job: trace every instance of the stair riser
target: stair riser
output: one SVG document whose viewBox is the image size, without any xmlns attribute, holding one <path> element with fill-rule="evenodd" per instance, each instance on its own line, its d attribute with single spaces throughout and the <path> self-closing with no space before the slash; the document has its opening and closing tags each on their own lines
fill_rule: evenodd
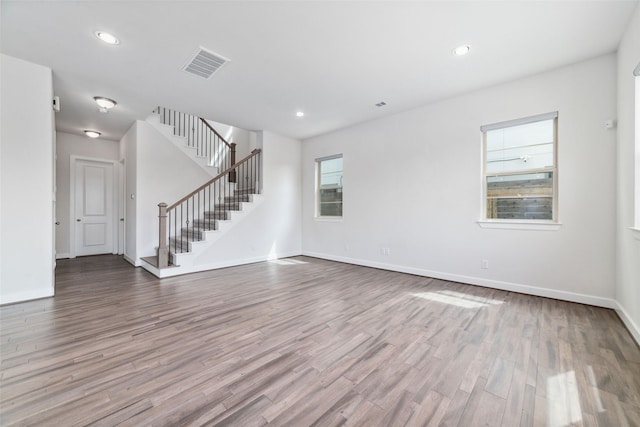
<svg viewBox="0 0 640 427">
<path fill-rule="evenodd" d="M 220 205 L 215 205 L 213 211 L 207 211 L 210 212 L 217 212 L 232 211 L 236 211 L 241 210 L 241 208 L 240 204 L 222 204 Z"/>
<path fill-rule="evenodd" d="M 188 240 L 171 238 L 170 240 L 169 238 L 169 244 L 168 248 L 170 253 L 180 253 L 189 252 L 189 242 Z"/>
<path fill-rule="evenodd" d="M 185 238 L 192 241 L 195 240 L 202 240 L 203 237 L 202 232 L 205 231 L 204 228 L 201 228 L 196 225 L 194 230 L 190 228 L 188 229 L 184 228 L 181 230 L 181 234 L 182 238 Z"/>
<path fill-rule="evenodd" d="M 208 212 L 205 212 L 203 216 L 204 220 L 217 220 L 215 219 L 221 220 L 225 220 L 229 219 L 226 211 L 212 211 Z"/>
<path fill-rule="evenodd" d="M 248 195 L 235 195 L 237 196 L 225 197 L 224 203 L 230 203 L 249 202 L 250 200 L 250 196 Z"/>
<path fill-rule="evenodd" d="M 243 194 L 256 194 L 256 189 L 252 187 L 250 188 L 238 188 L 236 191 Z"/>
<path fill-rule="evenodd" d="M 210 231 L 217 230 L 219 225 L 215 222 L 219 219 L 212 219 L 210 220 L 204 219 L 200 220 L 195 220 L 194 223 L 196 230 L 205 231 Z"/>
</svg>

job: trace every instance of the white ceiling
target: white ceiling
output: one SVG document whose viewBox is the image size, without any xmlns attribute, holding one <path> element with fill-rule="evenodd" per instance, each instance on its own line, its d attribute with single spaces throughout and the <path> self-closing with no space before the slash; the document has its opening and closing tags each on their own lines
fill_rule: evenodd
<svg viewBox="0 0 640 427">
<path fill-rule="evenodd" d="M 477 89 L 615 51 L 624 30 L 638 1 L 438 1 L 81 1 L 1 1 L 1 52 L 53 68 L 55 93 L 61 97 L 62 112 L 56 114 L 57 130 L 78 134 L 89 128 L 101 131 L 104 138 L 118 140 L 136 119 L 144 119 L 157 104 L 247 129 L 271 131 L 302 139 Z M 231 60 L 209 80 L 200 79 L 179 70 L 200 45 Z M 107 114 L 100 114 L 92 99 L 96 95 L 117 99 L 118 106 Z M 96 30 L 111 32 L 122 41 L 119 46 L 108 46 L 93 36 Z M 470 55 L 455 58 L 450 51 L 461 44 L 471 44 Z M 298 109 L 305 111 L 303 119 L 294 116 Z M 378 101 L 386 101 L 387 107 L 375 107 Z"/>
</svg>

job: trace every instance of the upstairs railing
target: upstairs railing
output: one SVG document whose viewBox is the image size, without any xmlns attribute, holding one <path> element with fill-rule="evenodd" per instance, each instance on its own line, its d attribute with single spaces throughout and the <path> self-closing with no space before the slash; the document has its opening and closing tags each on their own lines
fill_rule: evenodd
<svg viewBox="0 0 640 427">
<path fill-rule="evenodd" d="M 217 229 L 217 221 L 227 219 L 228 211 L 239 210 L 241 202 L 249 201 L 250 194 L 258 194 L 260 190 L 259 180 L 261 175 L 261 149 L 254 149 L 251 154 L 225 170 L 178 201 L 169 206 L 165 203 L 159 203 L 159 231 L 158 268 L 168 267 L 170 261 L 169 256 L 170 252 L 175 254 L 189 251 L 189 242 L 202 240 L 204 231 Z"/>
<path fill-rule="evenodd" d="M 175 135 L 186 138 L 188 146 L 196 149 L 197 156 L 206 158 L 209 165 L 217 167 L 219 171 L 228 169 L 235 164 L 236 156 L 236 143 L 230 143 L 211 126 L 205 119 L 159 106 L 153 112 L 158 115 L 162 124 L 173 126 Z M 235 182 L 234 171 L 229 177 L 231 182 Z"/>
</svg>

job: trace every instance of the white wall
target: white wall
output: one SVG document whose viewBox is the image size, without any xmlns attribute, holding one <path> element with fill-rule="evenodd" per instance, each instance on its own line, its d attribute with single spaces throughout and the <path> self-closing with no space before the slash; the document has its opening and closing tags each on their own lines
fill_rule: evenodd
<svg viewBox="0 0 640 427">
<path fill-rule="evenodd" d="M 0 58 L 1 91 L 0 148 L 0 191 L 2 203 L 0 210 L 0 304 L 51 296 L 54 294 L 53 194 L 54 172 L 54 120 L 51 105 L 53 95 L 52 88 L 52 73 L 50 69 L 2 54 Z"/>
<path fill-rule="evenodd" d="M 634 156 L 640 156 L 640 149 L 634 140 L 634 83 L 633 70 L 640 61 L 640 7 L 637 7 L 618 49 L 618 85 L 617 89 L 618 99 L 617 182 L 617 241 L 616 298 L 619 305 L 618 312 L 634 335 L 637 341 L 640 342 L 640 231 L 633 232 L 630 228 L 634 225 L 634 187 L 638 186 L 638 180 L 634 185 Z M 635 188 L 635 198 L 640 192 L 640 188 Z M 636 228 L 640 228 L 640 223 L 635 223 Z M 640 170 L 636 170 L 635 174 L 640 174 Z"/>
<path fill-rule="evenodd" d="M 236 160 L 240 160 L 250 154 L 252 150 L 257 147 L 257 133 L 252 131 L 247 130 L 210 120 L 207 120 L 212 127 L 230 143 L 236 143 Z"/>
<path fill-rule="evenodd" d="M 302 153 L 303 183 L 303 254 L 470 283 L 608 306 L 614 306 L 615 224 L 615 132 L 604 130 L 603 121 L 615 117 L 616 58 L 614 54 L 464 95 L 304 141 Z M 559 114 L 559 219 L 563 224 L 559 231 L 485 229 L 478 226 L 481 213 L 481 125 L 549 112 L 558 110 Z M 340 153 L 344 155 L 344 217 L 342 221 L 322 221 L 314 218 L 314 159 Z M 480 269 L 483 258 L 489 261 L 489 269 Z M 390 248 L 390 255 L 381 255 L 381 248 Z"/>
<path fill-rule="evenodd" d="M 125 228 L 124 232 L 125 236 L 124 258 L 133 265 L 139 265 L 139 261 L 137 261 L 137 204 L 135 198 L 137 194 L 137 128 L 139 122 L 135 122 L 120 141 L 120 161 L 125 163 L 125 189 L 124 200 L 125 204 L 124 208 Z"/>
<path fill-rule="evenodd" d="M 61 132 L 57 132 L 56 155 L 56 180 L 57 184 L 56 201 L 56 220 L 61 223 L 56 227 L 56 258 L 68 258 L 70 251 L 70 229 L 74 220 L 70 215 L 70 157 L 73 155 L 92 159 L 119 160 L 119 146 L 118 142 L 100 139 L 95 139 Z"/>
</svg>

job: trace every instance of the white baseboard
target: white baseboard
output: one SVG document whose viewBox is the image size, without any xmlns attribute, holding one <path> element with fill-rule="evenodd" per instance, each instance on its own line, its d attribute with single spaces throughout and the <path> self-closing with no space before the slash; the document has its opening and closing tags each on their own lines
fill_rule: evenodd
<svg viewBox="0 0 640 427">
<path fill-rule="evenodd" d="M 636 343 L 640 346 L 640 327 L 636 324 L 628 313 L 622 305 L 618 301 L 617 303 L 616 312 L 631 334 L 634 339 L 635 339 Z"/>
<path fill-rule="evenodd" d="M 32 300 L 44 298 L 53 297 L 55 293 L 54 288 L 50 288 L 48 289 L 42 289 L 23 292 L 19 292 L 13 293 L 0 295 L 0 305 L 16 303 Z"/>
<path fill-rule="evenodd" d="M 141 265 L 140 261 L 137 261 L 125 254 L 123 254 L 123 258 L 128 262 L 134 266 L 136 267 L 140 267 Z"/>
<path fill-rule="evenodd" d="M 618 306 L 616 301 L 612 299 L 583 294 L 537 287 L 526 285 L 455 274 L 398 265 L 382 263 L 374 261 L 350 258 L 321 253 L 307 251 L 303 251 L 302 255 L 341 262 L 399 272 L 474 285 L 538 296 L 579 303 L 614 309 Z"/>
<path fill-rule="evenodd" d="M 284 252 L 273 255 L 273 254 L 264 255 L 248 258 L 224 261 L 215 263 L 204 264 L 185 267 L 173 267 L 160 270 L 143 261 L 142 267 L 153 274 L 157 277 L 162 278 L 170 277 L 197 272 L 211 270 L 261 262 L 296 256 L 302 255 L 300 251 L 292 251 L 288 252 Z"/>
<path fill-rule="evenodd" d="M 56 259 L 66 259 L 70 258 L 70 254 L 68 253 L 56 253 Z"/>
</svg>

